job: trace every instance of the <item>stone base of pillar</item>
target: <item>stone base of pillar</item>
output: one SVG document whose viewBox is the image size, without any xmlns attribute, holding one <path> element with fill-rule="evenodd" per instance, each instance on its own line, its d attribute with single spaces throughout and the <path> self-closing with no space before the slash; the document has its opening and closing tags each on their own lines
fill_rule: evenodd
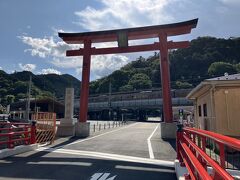
<svg viewBox="0 0 240 180">
<path fill-rule="evenodd" d="M 78 137 L 88 137 L 90 134 L 90 122 L 77 122 L 75 125 L 75 136 Z"/>
<path fill-rule="evenodd" d="M 71 125 L 71 124 L 69 125 L 65 124 L 61 125 L 61 124 L 57 127 L 57 131 L 56 136 L 60 137 L 75 136 L 75 125 Z"/>
<path fill-rule="evenodd" d="M 161 122 L 160 125 L 160 137 L 163 139 L 176 139 L 177 123 L 178 122 L 169 123 Z"/>
<path fill-rule="evenodd" d="M 60 137 L 75 136 L 75 124 L 77 120 L 76 118 L 63 118 L 61 119 L 60 120 L 60 124 L 57 128 L 57 131 L 56 136 Z"/>
<path fill-rule="evenodd" d="M 64 118 L 60 119 L 60 125 L 73 125 L 77 122 L 77 118 Z"/>
</svg>

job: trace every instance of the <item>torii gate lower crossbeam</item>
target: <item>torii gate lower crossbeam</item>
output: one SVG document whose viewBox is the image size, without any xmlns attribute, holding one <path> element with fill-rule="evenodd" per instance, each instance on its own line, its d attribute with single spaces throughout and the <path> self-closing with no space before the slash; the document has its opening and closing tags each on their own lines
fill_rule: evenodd
<svg viewBox="0 0 240 180">
<path fill-rule="evenodd" d="M 80 102 L 80 109 L 79 122 L 86 122 L 87 120 L 88 101 L 89 89 L 90 66 L 91 62 L 91 55 L 125 53 L 145 51 L 151 51 L 160 50 L 160 55 L 161 59 L 160 64 L 161 68 L 162 88 L 164 120 L 167 123 L 173 123 L 172 106 L 170 87 L 170 74 L 169 70 L 168 49 L 185 48 L 189 46 L 189 41 L 177 42 L 167 41 L 167 37 L 177 35 L 190 33 L 192 28 L 196 27 L 198 19 L 193 20 L 187 21 L 179 23 L 164 25 L 135 28 L 113 30 L 81 33 L 59 33 L 59 37 L 61 37 L 66 43 L 73 44 L 84 44 L 84 48 L 77 50 L 68 50 L 66 53 L 67 56 L 83 56 L 83 63 L 82 80 Z M 159 38 L 159 42 L 152 44 L 133 46 L 128 46 L 128 40 L 140 39 L 153 38 Z M 116 40 L 118 43 L 118 47 L 104 48 L 99 48 L 91 47 L 92 43 L 101 42 L 111 42 Z"/>
</svg>

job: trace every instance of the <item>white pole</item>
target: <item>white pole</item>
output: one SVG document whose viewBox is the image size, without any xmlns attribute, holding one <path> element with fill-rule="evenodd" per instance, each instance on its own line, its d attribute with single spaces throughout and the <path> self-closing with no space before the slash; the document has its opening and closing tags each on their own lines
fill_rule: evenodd
<svg viewBox="0 0 240 180">
<path fill-rule="evenodd" d="M 31 84 L 32 78 L 30 74 L 30 77 L 28 91 L 27 103 L 26 114 L 27 117 L 26 118 L 27 121 L 29 121 L 30 105 L 30 100 L 31 88 Z"/>
</svg>

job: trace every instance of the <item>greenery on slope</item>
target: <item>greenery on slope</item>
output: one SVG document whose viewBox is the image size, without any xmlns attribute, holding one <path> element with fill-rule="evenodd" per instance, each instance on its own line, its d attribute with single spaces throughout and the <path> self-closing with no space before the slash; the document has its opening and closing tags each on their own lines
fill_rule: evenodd
<svg viewBox="0 0 240 180">
<path fill-rule="evenodd" d="M 212 37 L 200 37 L 191 41 L 191 46 L 188 48 L 171 51 L 169 57 L 170 61 L 171 83 L 171 88 L 190 88 L 194 87 L 204 79 L 223 75 L 225 71 L 231 74 L 240 72 L 240 38 L 228 39 L 219 39 Z M 91 85 L 91 93 L 107 93 L 109 90 L 109 85 L 111 80 L 112 92 L 136 90 L 138 89 L 161 88 L 161 83 L 159 57 L 159 53 L 154 53 L 154 55 L 147 58 L 140 57 L 136 60 L 126 65 L 119 70 L 115 71 L 108 76 L 92 82 Z"/>
<path fill-rule="evenodd" d="M 16 72 L 12 74 L 8 74 L 1 70 L 0 71 L 0 97 L 1 101 L 0 104 L 6 105 L 6 104 L 26 98 L 27 94 L 28 87 L 29 81 L 30 76 L 32 76 L 32 82 L 31 93 L 32 97 L 40 98 L 47 97 L 64 97 L 65 89 L 67 87 L 74 87 L 77 94 L 79 94 L 80 83 L 81 82 L 72 76 L 67 74 L 61 75 L 52 74 L 42 75 L 34 75 L 33 73 L 26 71 L 20 72 Z"/>
</svg>

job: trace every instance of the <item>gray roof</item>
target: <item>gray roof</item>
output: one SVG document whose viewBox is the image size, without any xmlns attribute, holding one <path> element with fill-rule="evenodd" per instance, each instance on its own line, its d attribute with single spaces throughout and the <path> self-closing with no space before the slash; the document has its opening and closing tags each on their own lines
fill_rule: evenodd
<svg viewBox="0 0 240 180">
<path fill-rule="evenodd" d="M 209 79 L 205 79 L 208 81 L 216 81 L 220 80 L 218 81 L 225 80 L 240 80 L 240 72 L 239 74 L 235 74 L 222 76 Z"/>
<path fill-rule="evenodd" d="M 208 86 L 213 85 L 221 85 L 219 86 L 224 85 L 234 84 L 239 86 L 240 84 L 240 73 L 238 74 L 234 74 L 230 75 L 226 74 L 227 75 L 208 79 L 207 79 L 203 81 L 190 92 L 187 96 L 188 99 L 192 99 L 195 93 L 201 89 Z"/>
</svg>

